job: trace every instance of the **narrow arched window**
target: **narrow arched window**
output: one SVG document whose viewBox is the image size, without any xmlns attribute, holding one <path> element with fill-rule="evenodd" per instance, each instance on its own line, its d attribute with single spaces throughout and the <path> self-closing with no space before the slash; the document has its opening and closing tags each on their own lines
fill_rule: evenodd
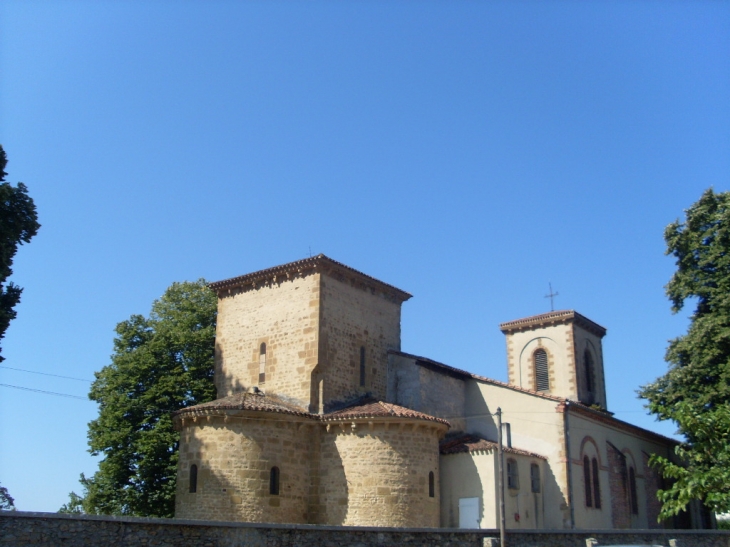
<svg viewBox="0 0 730 547">
<path fill-rule="evenodd" d="M 360 379 L 360 386 L 365 386 L 366 372 L 366 357 L 365 346 L 360 347 L 360 365 L 359 369 Z"/>
<path fill-rule="evenodd" d="M 590 352 L 586 347 L 584 354 L 584 369 L 586 390 L 590 393 L 593 392 L 593 362 L 592 357 Z"/>
<path fill-rule="evenodd" d="M 279 468 L 275 466 L 271 468 L 270 475 L 270 495 L 279 495 L 280 481 L 280 472 Z"/>
<path fill-rule="evenodd" d="M 519 478 L 517 461 L 513 459 L 507 459 L 507 484 L 509 489 L 519 489 Z"/>
<path fill-rule="evenodd" d="M 550 387 L 548 371 L 548 360 L 546 351 L 542 349 L 537 349 L 533 355 L 534 365 L 535 381 L 536 391 L 549 391 Z"/>
<path fill-rule="evenodd" d="M 429 493 L 429 497 L 433 498 L 434 496 L 435 498 L 435 479 L 434 472 L 432 471 L 430 472 L 429 473 L 428 483 Z"/>
<path fill-rule="evenodd" d="M 259 384 L 265 383 L 266 361 L 266 344 L 262 342 L 260 346 L 259 369 Z"/>
<path fill-rule="evenodd" d="M 629 467 L 629 479 L 630 493 L 631 511 L 633 515 L 638 515 L 638 500 L 636 480 L 635 471 L 633 467 Z"/>
<path fill-rule="evenodd" d="M 596 509 L 600 509 L 601 507 L 600 481 L 599 480 L 599 467 L 597 459 L 594 457 L 592 460 L 592 471 L 593 485 L 594 505 Z"/>
<path fill-rule="evenodd" d="M 189 493 L 196 493 L 197 489 L 197 474 L 198 470 L 197 465 L 193 464 L 190 468 L 189 479 Z"/>
<path fill-rule="evenodd" d="M 584 455 L 583 462 L 584 485 L 585 493 L 585 501 L 586 507 L 592 507 L 593 505 L 592 487 L 591 474 L 591 467 L 589 457 Z"/>
<path fill-rule="evenodd" d="M 538 464 L 533 463 L 530 468 L 531 488 L 532 493 L 540 493 L 541 489 L 540 473 L 540 469 Z"/>
</svg>

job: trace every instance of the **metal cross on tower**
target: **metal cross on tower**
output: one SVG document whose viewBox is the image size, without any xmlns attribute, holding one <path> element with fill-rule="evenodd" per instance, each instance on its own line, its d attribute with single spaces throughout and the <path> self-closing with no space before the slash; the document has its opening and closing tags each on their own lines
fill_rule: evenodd
<svg viewBox="0 0 730 547">
<path fill-rule="evenodd" d="M 552 287 L 550 281 L 549 284 L 550 293 L 547 295 L 545 295 L 545 298 L 550 298 L 551 304 L 551 311 L 554 311 L 554 297 L 559 295 L 559 293 L 557 292 L 553 292 Z"/>
</svg>

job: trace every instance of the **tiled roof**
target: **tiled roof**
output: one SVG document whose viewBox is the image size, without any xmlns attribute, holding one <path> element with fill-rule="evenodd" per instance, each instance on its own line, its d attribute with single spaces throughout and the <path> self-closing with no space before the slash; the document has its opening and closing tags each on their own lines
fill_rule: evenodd
<svg viewBox="0 0 730 547">
<path fill-rule="evenodd" d="M 283 400 L 275 396 L 256 393 L 240 392 L 227 397 L 185 408 L 174 412 L 172 416 L 181 416 L 189 414 L 203 414 L 208 411 L 223 410 L 239 410 L 262 411 L 296 415 L 316 418 L 316 416 L 301 410 L 294 405 Z"/>
<path fill-rule="evenodd" d="M 507 322 L 500 324 L 500 330 L 504 333 L 510 332 L 536 326 L 555 324 L 572 321 L 600 336 L 606 335 L 606 329 L 584 316 L 573 310 L 560 310 L 528 317 Z"/>
<path fill-rule="evenodd" d="M 416 419 L 440 423 L 449 426 L 449 421 L 393 404 L 383 402 L 372 398 L 362 399 L 345 408 L 322 415 L 310 413 L 302 410 L 296 406 L 276 396 L 257 393 L 240 392 L 230 396 L 179 410 L 173 413 L 173 417 L 192 415 L 202 415 L 220 410 L 239 410 L 271 412 L 301 416 L 315 420 L 327 422 L 351 420 L 357 418 L 381 418 L 386 417 Z"/>
<path fill-rule="evenodd" d="M 397 405 L 380 401 L 373 399 L 366 399 L 358 402 L 353 405 L 346 408 L 325 414 L 320 418 L 324 421 L 338 421 L 356 418 L 380 418 L 385 417 L 408 418 L 424 420 L 450 425 L 448 421 L 426 414 Z"/>
<path fill-rule="evenodd" d="M 380 291 L 401 302 L 410 299 L 412 295 L 404 291 L 334 260 L 322 254 L 316 256 L 231 278 L 208 284 L 215 292 L 242 286 L 285 279 L 311 271 L 323 271 L 331 275 L 336 274 L 353 280 Z"/>
<path fill-rule="evenodd" d="M 498 450 L 498 443 L 484 439 L 478 436 L 471 434 L 466 434 L 455 438 L 443 440 L 440 444 L 440 453 L 444 454 L 467 453 L 479 451 L 485 451 L 490 452 Z M 541 455 L 512 447 L 503 446 L 503 452 L 508 453 L 543 459 L 548 459 Z"/>
</svg>

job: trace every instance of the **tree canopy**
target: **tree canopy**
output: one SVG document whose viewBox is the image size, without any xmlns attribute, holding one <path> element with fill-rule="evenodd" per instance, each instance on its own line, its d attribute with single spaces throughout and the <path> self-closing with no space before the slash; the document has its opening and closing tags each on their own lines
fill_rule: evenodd
<svg viewBox="0 0 730 547">
<path fill-rule="evenodd" d="M 79 507 L 79 497 L 72 493 L 69 503 L 62 510 L 95 514 L 120 514 L 138 516 L 173 517 L 179 440 L 179 433 L 174 430 L 170 413 L 185 407 L 215 399 L 215 388 L 213 383 L 214 351 L 217 298 L 202 279 L 195 282 L 175 283 L 154 303 L 149 317 L 134 315 L 117 325 L 112 362 L 97 373 L 88 396 L 99 404 L 99 416 L 89 424 L 88 438 L 91 454 L 103 456 L 97 472 L 91 478 L 81 477 L 84 493 Z"/>
<path fill-rule="evenodd" d="M 6 487 L 0 486 L 0 511 L 15 511 L 14 499 L 9 493 Z"/>
<path fill-rule="evenodd" d="M 15 306 L 20 302 L 22 288 L 11 282 L 5 285 L 6 280 L 12 273 L 12 266 L 14 257 L 20 244 L 29 242 L 36 234 L 41 225 L 37 222 L 37 214 L 35 204 L 28 194 L 26 186 L 21 182 L 14 186 L 5 181 L 6 174 L 7 156 L 1 144 L 0 146 L 0 341 L 4 336 L 9 324 L 16 316 Z M 0 354 L 0 361 L 5 359 Z"/>
<path fill-rule="evenodd" d="M 662 518 L 678 514 L 694 499 L 700 499 L 708 507 L 717 512 L 730 512 L 730 193 L 715 193 L 710 188 L 686 212 L 686 220 L 673 222 L 665 229 L 666 253 L 676 257 L 677 270 L 665 288 L 674 312 L 680 312 L 687 301 L 697 303 L 687 333 L 670 341 L 666 355 L 669 371 L 654 382 L 643 387 L 639 395 L 648 400 L 648 408 L 661 420 L 674 420 L 686 441 L 675 449 L 678 457 L 676 462 L 655 455 L 652 460 L 669 481 L 669 486 L 659 493 L 663 506 Z"/>
</svg>

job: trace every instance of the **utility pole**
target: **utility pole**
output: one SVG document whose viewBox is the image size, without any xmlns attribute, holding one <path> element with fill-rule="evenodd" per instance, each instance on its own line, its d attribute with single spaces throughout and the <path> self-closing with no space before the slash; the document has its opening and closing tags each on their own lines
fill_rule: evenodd
<svg viewBox="0 0 730 547">
<path fill-rule="evenodd" d="M 505 530 L 505 501 L 504 480 L 503 445 L 502 422 L 502 414 L 501 407 L 498 407 L 496 413 L 497 418 L 498 440 L 498 470 L 499 502 L 499 514 L 500 522 L 499 526 L 500 534 L 500 547 L 506 547 Z"/>
</svg>

